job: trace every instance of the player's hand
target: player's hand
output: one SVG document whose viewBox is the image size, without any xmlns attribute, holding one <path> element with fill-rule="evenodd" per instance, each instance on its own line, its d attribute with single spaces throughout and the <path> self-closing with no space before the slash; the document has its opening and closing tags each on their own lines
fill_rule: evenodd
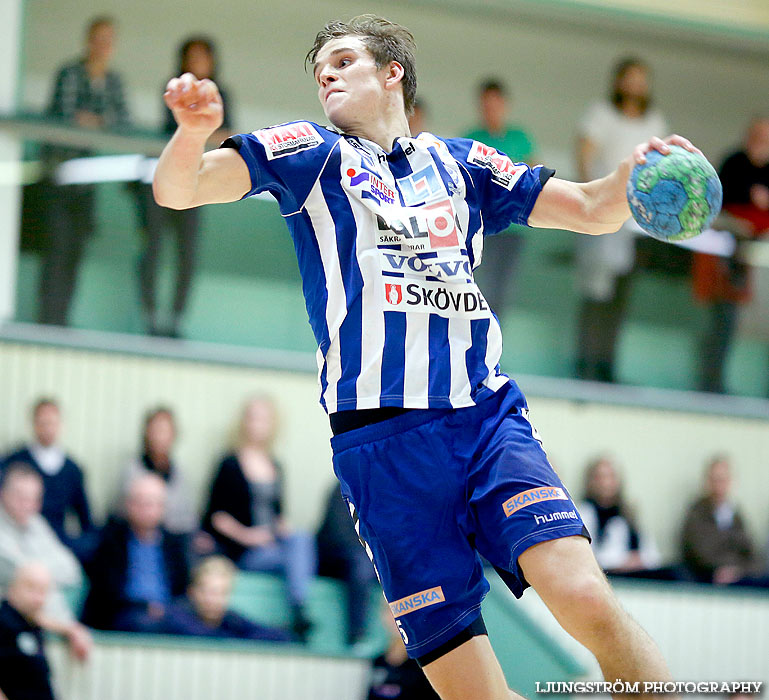
<svg viewBox="0 0 769 700">
<path fill-rule="evenodd" d="M 634 150 L 632 156 L 633 164 L 644 164 L 646 161 L 646 154 L 655 149 L 664 155 L 669 154 L 671 145 L 679 146 L 689 151 L 701 155 L 705 155 L 687 139 L 681 136 L 675 134 L 663 139 L 657 137 L 653 137 L 647 142 L 638 145 Z"/>
<path fill-rule="evenodd" d="M 92 637 L 88 629 L 84 626 L 78 623 L 73 623 L 67 631 L 66 636 L 71 654 L 79 661 L 83 662 L 87 660 L 93 645 Z"/>
<path fill-rule="evenodd" d="M 207 137 L 222 126 L 223 120 L 223 103 L 217 87 L 213 81 L 207 79 L 197 80 L 193 74 L 185 73 L 179 77 L 171 79 L 168 83 L 164 95 L 165 103 L 172 112 L 179 127 L 190 133 L 202 134 Z"/>
</svg>

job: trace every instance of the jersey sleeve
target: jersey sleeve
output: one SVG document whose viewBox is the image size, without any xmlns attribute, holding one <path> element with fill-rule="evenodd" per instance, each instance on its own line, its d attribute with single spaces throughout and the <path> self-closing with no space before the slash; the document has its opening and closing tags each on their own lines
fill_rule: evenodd
<svg viewBox="0 0 769 700">
<path fill-rule="evenodd" d="M 230 137 L 221 144 L 220 148 L 235 148 L 247 165 L 251 181 L 251 188 L 242 198 L 269 191 L 277 200 L 282 214 L 289 215 L 300 210 L 322 170 L 331 150 L 339 139 L 338 135 L 310 122 L 303 121 L 288 123 Z"/>
<path fill-rule="evenodd" d="M 450 152 L 463 168 L 469 197 L 480 210 L 484 223 L 484 235 L 491 235 L 505 230 L 512 224 L 528 226 L 528 218 L 545 183 L 554 175 L 555 171 L 540 165 L 531 167 L 524 163 L 515 163 L 506 155 L 480 142 L 467 139 L 452 139 L 447 142 Z"/>
</svg>

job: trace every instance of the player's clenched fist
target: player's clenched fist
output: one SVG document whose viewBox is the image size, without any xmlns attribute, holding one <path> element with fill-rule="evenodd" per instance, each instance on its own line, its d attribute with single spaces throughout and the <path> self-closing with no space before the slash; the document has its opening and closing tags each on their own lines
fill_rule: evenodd
<svg viewBox="0 0 769 700">
<path fill-rule="evenodd" d="M 197 80 L 192 73 L 185 73 L 179 77 L 171 79 L 168 83 L 164 95 L 165 103 L 172 112 L 178 125 L 189 132 L 204 133 L 208 136 L 222 126 L 223 119 L 223 103 L 216 84 L 209 79 Z"/>
</svg>

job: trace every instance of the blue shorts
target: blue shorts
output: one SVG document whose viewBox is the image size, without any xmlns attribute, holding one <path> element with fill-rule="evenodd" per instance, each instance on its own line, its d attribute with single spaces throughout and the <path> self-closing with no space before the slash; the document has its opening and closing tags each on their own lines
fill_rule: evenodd
<svg viewBox="0 0 769 700">
<path fill-rule="evenodd" d="M 513 381 L 472 408 L 416 410 L 333 437 L 334 467 L 363 544 L 373 560 L 386 597 L 411 657 L 422 657 L 453 638 L 477 618 L 488 587 L 479 553 L 495 566 L 517 598 L 528 585 L 518 565 L 518 556 L 533 544 L 562 537 L 587 534 L 576 507 L 549 462 L 527 418 L 526 400 Z"/>
</svg>

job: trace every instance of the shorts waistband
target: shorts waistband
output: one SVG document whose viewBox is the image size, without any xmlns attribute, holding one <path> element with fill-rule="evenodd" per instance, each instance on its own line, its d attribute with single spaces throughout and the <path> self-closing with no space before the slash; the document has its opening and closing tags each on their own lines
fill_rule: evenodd
<svg viewBox="0 0 769 700">
<path fill-rule="evenodd" d="M 331 442 L 332 449 L 336 453 L 367 443 L 390 437 L 397 434 L 425 424 L 435 419 L 449 414 L 459 409 L 412 409 L 407 412 L 379 422 L 369 424 L 360 428 L 341 433 L 332 437 Z"/>
</svg>

